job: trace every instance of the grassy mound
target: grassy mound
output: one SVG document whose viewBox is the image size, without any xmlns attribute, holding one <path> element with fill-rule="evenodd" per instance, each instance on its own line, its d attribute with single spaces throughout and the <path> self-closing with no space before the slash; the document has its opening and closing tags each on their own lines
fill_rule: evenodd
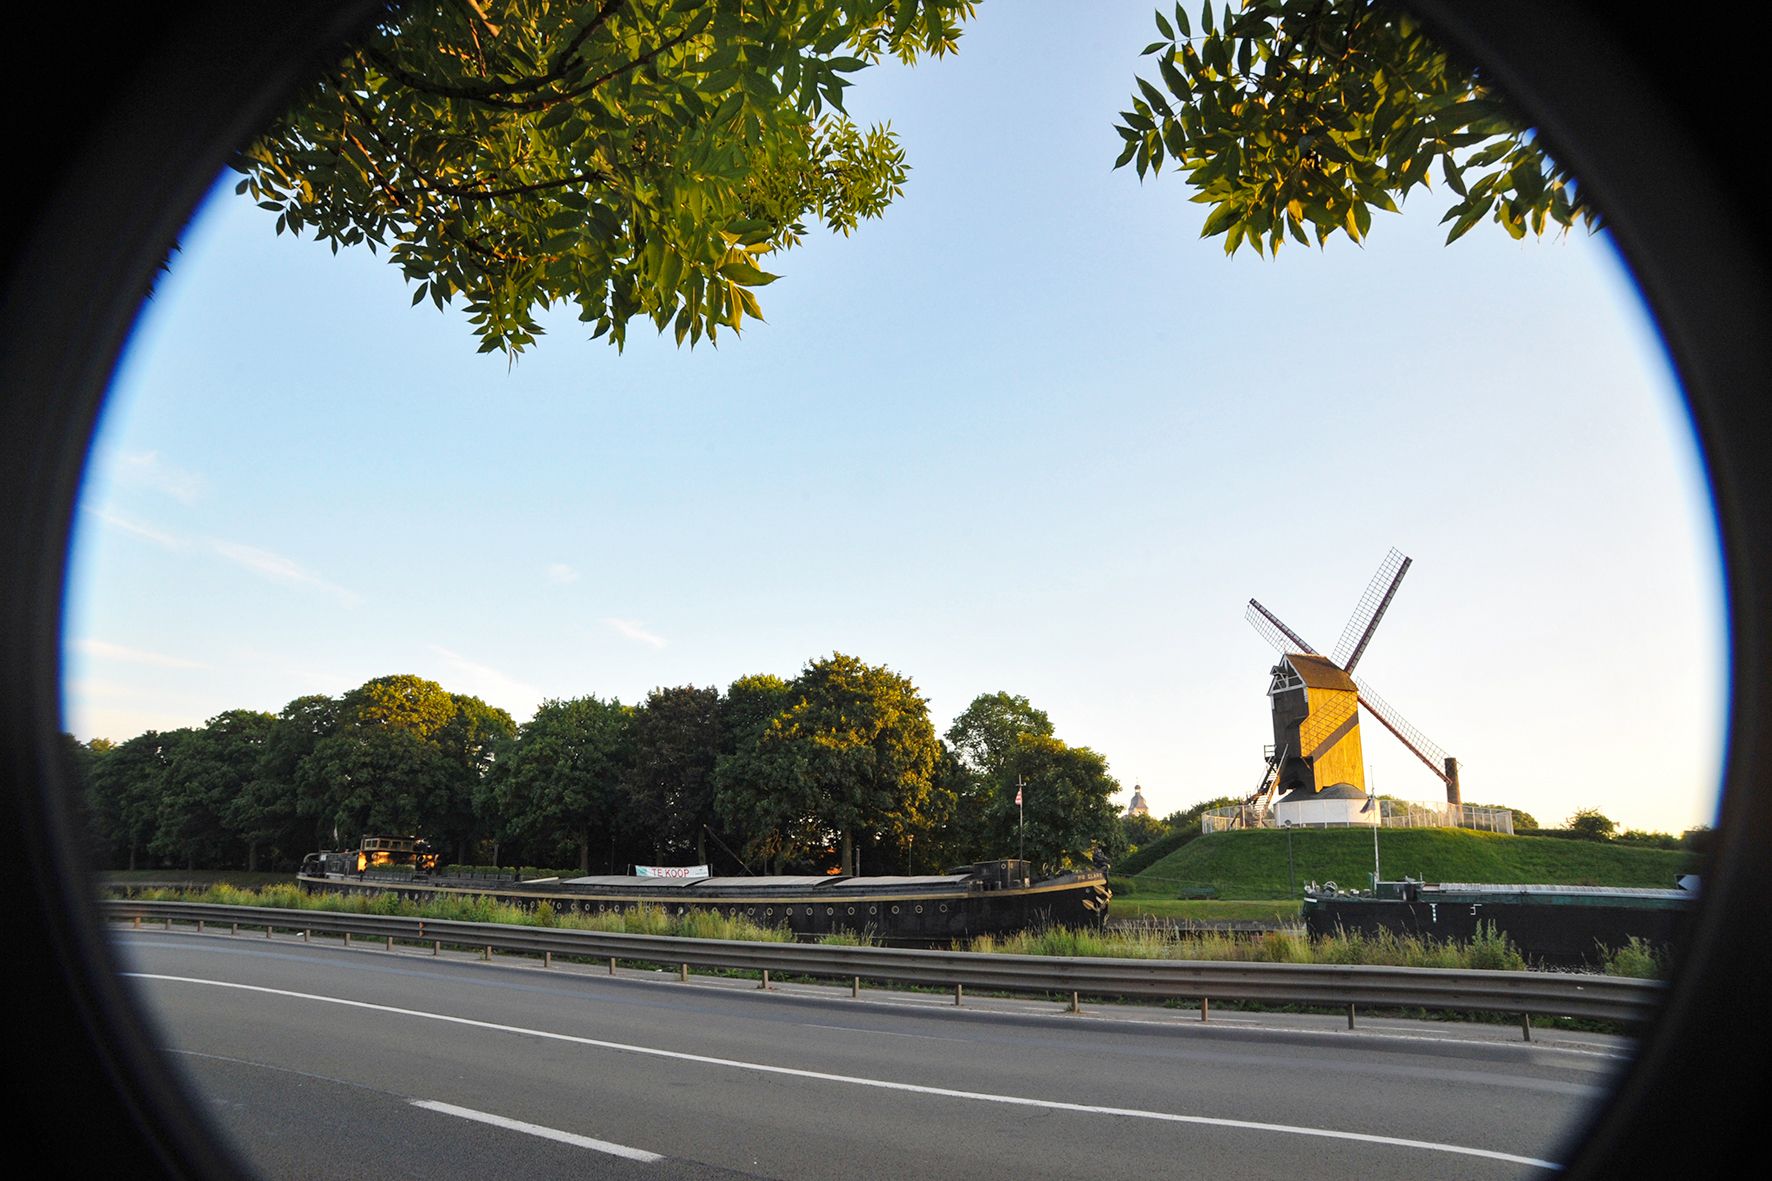
<svg viewBox="0 0 1772 1181">
<path fill-rule="evenodd" d="M 1384 829 L 1378 835 L 1380 865 L 1386 880 L 1409 876 L 1430 881 L 1551 884 L 1671 888 L 1677 875 L 1694 868 L 1694 856 L 1687 852 L 1541 837 L 1527 837 L 1451 829 Z M 1138 899 L 1174 898 L 1208 887 L 1223 899 L 1273 899 L 1297 897 L 1305 882 L 1335 881 L 1344 888 L 1368 888 L 1373 867 L 1373 837 L 1370 828 L 1351 829 L 1294 829 L 1290 833 L 1292 871 L 1288 871 L 1288 832 L 1280 830 L 1219 833 L 1197 838 L 1133 877 Z"/>
</svg>

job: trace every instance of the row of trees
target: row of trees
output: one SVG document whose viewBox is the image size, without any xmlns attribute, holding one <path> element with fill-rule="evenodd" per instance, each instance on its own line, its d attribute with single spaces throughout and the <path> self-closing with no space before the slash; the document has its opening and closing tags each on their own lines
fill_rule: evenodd
<svg viewBox="0 0 1772 1181">
<path fill-rule="evenodd" d="M 1119 789 L 1101 754 L 1057 739 L 1050 718 L 1022 697 L 999 693 L 978 697 L 940 738 L 913 683 L 894 672 L 839 653 L 809 662 L 793 681 L 765 674 L 739 678 L 725 690 L 688 686 L 655 689 L 637 706 L 595 696 L 546 701 L 521 727 L 506 712 L 413 675 L 380 677 L 342 695 L 298 697 L 277 714 L 233 709 L 196 728 L 147 732 L 122 743 L 66 741 L 87 801 L 95 856 L 102 866 L 288 867 L 317 847 L 349 847 L 367 833 L 423 835 L 457 862 L 576 866 L 582 871 L 622 871 L 629 863 L 711 863 L 721 872 L 843 869 L 848 872 L 922 872 L 1017 851 L 1051 869 L 1120 853 L 1126 839 L 1111 798 Z"/>
</svg>

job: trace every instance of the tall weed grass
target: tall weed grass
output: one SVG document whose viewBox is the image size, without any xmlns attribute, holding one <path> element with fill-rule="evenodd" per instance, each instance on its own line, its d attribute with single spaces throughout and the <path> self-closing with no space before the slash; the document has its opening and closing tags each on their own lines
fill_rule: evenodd
<svg viewBox="0 0 1772 1181">
<path fill-rule="evenodd" d="M 983 953 L 1206 961 L 1339 964 L 1470 969 L 1524 970 L 1530 965 L 1507 937 L 1488 924 L 1468 943 L 1402 936 L 1384 930 L 1369 936 L 1343 932 L 1313 939 L 1301 930 L 1283 929 L 1248 938 L 1220 932 L 1167 932 L 1159 930 L 1099 931 L 1052 927 L 1003 936 L 983 936 L 970 941 L 967 949 Z"/>
<path fill-rule="evenodd" d="M 709 939 L 791 943 L 794 937 L 787 928 L 762 926 L 746 918 L 693 909 L 681 915 L 668 914 L 661 906 L 642 904 L 622 911 L 587 914 L 559 910 L 545 899 L 528 908 L 478 894 L 443 895 L 419 903 L 391 893 L 360 895 L 337 893 L 309 893 L 293 885 L 278 885 L 252 890 L 220 885 L 197 891 L 156 888 L 141 891 L 134 896 L 145 901 L 171 901 L 401 917 Z"/>
</svg>

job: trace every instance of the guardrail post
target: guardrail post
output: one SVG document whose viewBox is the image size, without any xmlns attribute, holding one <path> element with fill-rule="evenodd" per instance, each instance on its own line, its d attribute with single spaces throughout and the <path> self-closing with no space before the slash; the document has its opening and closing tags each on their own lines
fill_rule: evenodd
<svg viewBox="0 0 1772 1181">
<path fill-rule="evenodd" d="M 440 955 L 440 948 L 441 944 L 440 940 L 433 940 L 433 956 L 435 957 Z"/>
<path fill-rule="evenodd" d="M 860 994 L 861 984 L 861 976 L 854 976 L 852 979 L 852 998 L 858 999 Z"/>
<path fill-rule="evenodd" d="M 141 926 L 141 916 L 138 914 L 133 917 L 133 928 L 139 930 Z"/>
<path fill-rule="evenodd" d="M 617 961 L 615 957 L 610 957 L 608 961 L 608 974 L 613 977 L 617 974 Z"/>
<path fill-rule="evenodd" d="M 348 929 L 343 932 L 343 941 L 345 949 L 351 947 L 351 934 Z"/>
<path fill-rule="evenodd" d="M 205 930 L 204 920 L 198 919 L 196 924 L 197 926 L 197 933 L 202 934 Z"/>
<path fill-rule="evenodd" d="M 954 1003 L 956 1007 L 962 1005 L 963 991 L 963 984 L 956 984 L 954 990 Z"/>
<path fill-rule="evenodd" d="M 679 981 L 685 983 L 688 981 L 689 971 L 689 965 L 686 963 L 681 963 L 679 969 Z"/>
<path fill-rule="evenodd" d="M 1200 1019 L 1203 1024 L 1208 1021 L 1209 1005 L 1209 998 L 1203 996 L 1201 999 L 1200 1010 Z"/>
<path fill-rule="evenodd" d="M 551 968 L 551 951 L 544 951 L 544 968 Z"/>
<path fill-rule="evenodd" d="M 311 942 L 311 929 L 303 929 L 302 934 L 304 943 Z"/>
<path fill-rule="evenodd" d="M 386 950 L 392 951 L 393 947 L 393 938 L 391 935 L 386 938 Z"/>
<path fill-rule="evenodd" d="M 273 927 L 267 923 L 266 930 L 266 939 L 273 939 Z"/>
<path fill-rule="evenodd" d="M 237 938 L 239 931 L 239 924 L 236 922 L 231 924 L 231 935 Z"/>
<path fill-rule="evenodd" d="M 1529 1013 L 1522 1012 L 1520 1016 L 1523 1039 L 1528 1042 L 1532 1041 L 1530 1018 Z"/>
<path fill-rule="evenodd" d="M 1074 990 L 1071 994 L 1069 1012 L 1075 1014 L 1081 1014 L 1079 993 Z"/>
<path fill-rule="evenodd" d="M 759 987 L 760 990 L 767 990 L 770 988 L 769 977 L 769 973 L 768 969 L 763 969 L 761 975 L 761 981 Z"/>
<path fill-rule="evenodd" d="M 1347 1008 L 1347 1014 L 1348 1028 L 1351 1030 L 1355 1028 L 1356 1012 L 1356 1006 L 1350 1003 Z"/>
<path fill-rule="evenodd" d="M 484 950 L 483 961 L 489 963 L 492 961 L 493 955 L 493 949 L 491 945 L 487 945 Z"/>
</svg>

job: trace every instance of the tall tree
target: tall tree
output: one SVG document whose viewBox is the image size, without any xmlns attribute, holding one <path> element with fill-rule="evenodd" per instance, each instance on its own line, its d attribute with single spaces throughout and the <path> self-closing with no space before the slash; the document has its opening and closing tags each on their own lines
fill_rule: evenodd
<svg viewBox="0 0 1772 1181">
<path fill-rule="evenodd" d="M 1046 712 L 1032 706 L 1026 697 L 999 691 L 977 696 L 954 721 L 945 736 L 960 761 L 969 769 L 991 779 L 999 779 L 1020 734 L 1051 736 L 1055 730 Z"/>
<path fill-rule="evenodd" d="M 158 824 L 158 800 L 162 791 L 169 745 L 174 741 L 162 732 L 151 730 L 121 743 L 92 765 L 87 790 L 89 822 L 96 827 L 96 839 L 106 852 L 106 864 L 133 870 L 147 853 Z"/>
<path fill-rule="evenodd" d="M 523 842 L 533 856 L 575 846 L 580 873 L 590 873 L 593 841 L 601 848 L 618 837 L 623 803 L 622 784 L 629 760 L 631 709 L 617 701 L 589 697 L 544 701 L 532 718 L 517 729 L 514 739 L 504 746 L 481 795 L 481 811 L 501 838 Z"/>
<path fill-rule="evenodd" d="M 258 775 L 265 744 L 276 720 L 271 714 L 247 710 L 230 710 L 211 719 L 200 729 L 179 732 L 169 748 L 158 806 L 159 815 L 152 847 L 155 852 L 183 860 L 187 868 L 239 864 L 239 854 L 250 842 L 241 833 L 258 830 L 258 818 L 245 811 L 239 802 L 245 789 Z"/>
<path fill-rule="evenodd" d="M 509 713 L 470 695 L 450 694 L 456 712 L 434 737 L 448 768 L 441 795 L 428 805 L 427 835 L 441 847 L 454 846 L 457 860 L 466 863 L 469 859 L 469 847 L 479 828 L 478 803 L 483 785 L 494 764 L 495 751 L 514 736 L 517 728 Z"/>
<path fill-rule="evenodd" d="M 1515 239 L 1582 222 L 1594 226 L 1598 216 L 1572 178 L 1482 74 L 1451 58 L 1399 4 L 1381 0 L 1244 0 L 1239 11 L 1204 0 L 1196 26 L 1181 3 L 1154 16 L 1159 38 L 1142 51 L 1156 59 L 1156 79 L 1136 78 L 1137 90 L 1117 129 L 1124 143 L 1115 167 L 1133 165 L 1141 176 L 1158 174 L 1167 159 L 1185 173 L 1198 201 L 1212 206 L 1201 236 L 1223 235 L 1227 254 L 1247 243 L 1258 254 L 1277 251 L 1286 238 L 1320 245 L 1337 232 L 1364 241 L 1375 209 L 1392 212 L 1412 190 L 1442 180 L 1453 199 L 1443 218 L 1454 241 L 1487 216 Z"/>
<path fill-rule="evenodd" d="M 857 835 L 879 840 L 903 850 L 931 830 L 928 806 L 940 749 L 924 700 L 906 677 L 840 653 L 811 662 L 793 684 L 793 703 L 778 716 L 761 738 L 760 753 L 776 769 L 770 780 L 781 799 L 759 802 L 785 824 L 784 841 L 803 850 L 826 833 L 838 839 L 840 870 L 855 874 Z"/>
<path fill-rule="evenodd" d="M 332 847 L 331 832 L 334 818 L 330 810 L 330 785 L 321 778 L 300 776 L 301 765 L 322 740 L 335 734 L 340 724 L 340 702 L 336 698 L 315 694 L 295 698 L 282 709 L 267 739 L 260 765 L 260 776 L 265 790 L 285 794 L 290 799 L 294 814 L 287 839 L 291 847 L 287 852 L 301 855 L 313 850 Z"/>
<path fill-rule="evenodd" d="M 427 826 L 446 822 L 452 797 L 461 777 L 460 768 L 445 751 L 440 740 L 460 710 L 456 698 L 436 683 L 410 674 L 375 678 L 340 698 L 336 724 L 301 761 L 297 770 L 297 785 L 302 794 L 317 802 L 322 831 L 335 830 L 345 845 L 369 833 L 424 834 Z"/>
<path fill-rule="evenodd" d="M 692 851 L 697 864 L 708 864 L 705 828 L 714 818 L 714 770 L 721 753 L 720 694 L 715 688 L 682 687 L 653 689 L 633 713 L 631 735 L 632 757 L 624 783 L 630 808 L 648 819 L 658 841 L 658 856 L 666 858 Z"/>
<path fill-rule="evenodd" d="M 637 315 L 692 342 L 761 315 L 754 290 L 774 279 L 758 261 L 799 242 L 813 219 L 845 234 L 899 195 L 907 171 L 902 150 L 887 127 L 860 128 L 842 113 L 846 77 L 891 53 L 905 61 L 952 52 L 973 0 L 580 0 L 398 5 L 238 158 L 239 188 L 276 216 L 277 232 L 308 230 L 333 246 L 382 246 L 415 289 L 413 303 L 463 301 L 483 350 L 520 351 L 542 331 L 533 313 L 563 302 L 619 346 Z"/>
<path fill-rule="evenodd" d="M 728 688 L 720 703 L 721 753 L 714 767 L 714 810 L 727 842 L 741 847 L 746 858 L 760 858 L 777 869 L 793 843 L 787 835 L 805 828 L 806 799 L 794 800 L 803 779 L 765 747 L 765 737 L 793 700 L 791 685 L 773 674 L 757 674 L 738 678 Z"/>
</svg>

